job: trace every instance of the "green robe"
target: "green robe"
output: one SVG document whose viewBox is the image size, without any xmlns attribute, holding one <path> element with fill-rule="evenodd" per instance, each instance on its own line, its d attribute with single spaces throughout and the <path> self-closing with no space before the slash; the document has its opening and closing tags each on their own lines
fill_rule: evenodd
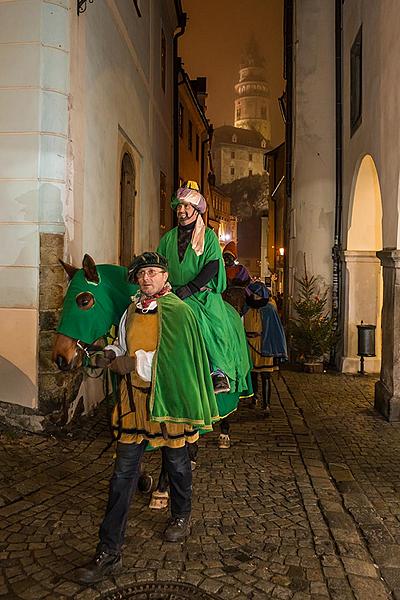
<svg viewBox="0 0 400 600">
<path fill-rule="evenodd" d="M 238 313 L 229 305 L 223 301 L 221 294 L 226 286 L 226 276 L 222 254 L 217 237 L 211 228 L 206 228 L 204 251 L 202 255 L 197 256 L 190 243 L 186 250 L 182 262 L 179 261 L 178 248 L 178 228 L 175 227 L 164 235 L 160 241 L 157 251 L 167 258 L 169 267 L 169 280 L 174 290 L 188 283 L 197 276 L 205 265 L 211 261 L 218 260 L 219 264 L 218 274 L 207 284 L 207 289 L 196 293 L 184 300 L 194 312 L 204 338 L 211 369 L 220 369 L 230 378 L 231 392 L 235 395 L 236 405 L 240 394 L 248 389 L 248 383 L 246 379 L 251 367 L 244 328 Z M 218 402 L 221 406 L 226 397 L 231 395 L 219 394 Z M 225 415 L 235 408 L 228 402 Z M 224 417 L 224 412 L 220 407 L 220 415 Z"/>
<path fill-rule="evenodd" d="M 185 423 L 202 430 L 211 430 L 213 422 L 219 420 L 218 408 L 209 371 L 208 359 L 203 339 L 200 333 L 198 324 L 191 310 L 178 298 L 172 293 L 156 299 L 159 313 L 159 326 L 158 343 L 152 366 L 152 382 L 149 403 L 149 414 L 150 420 L 158 422 L 166 422 Z"/>
</svg>

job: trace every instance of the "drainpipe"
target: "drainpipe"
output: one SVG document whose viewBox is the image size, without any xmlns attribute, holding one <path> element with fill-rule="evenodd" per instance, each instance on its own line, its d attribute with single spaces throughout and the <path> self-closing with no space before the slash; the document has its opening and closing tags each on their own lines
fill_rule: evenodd
<svg viewBox="0 0 400 600">
<path fill-rule="evenodd" d="M 178 89 L 179 73 L 181 61 L 178 55 L 178 40 L 185 32 L 187 20 L 187 14 L 182 11 L 181 0 L 175 0 L 175 7 L 178 18 L 178 29 L 175 33 L 173 39 L 173 189 L 176 190 L 179 184 L 179 93 Z"/>
<path fill-rule="evenodd" d="M 342 61 L 342 30 L 343 26 L 342 19 L 343 15 L 342 0 L 335 0 L 335 82 L 336 116 L 336 173 L 335 218 L 334 243 L 332 250 L 333 268 L 332 297 L 332 315 L 335 321 L 337 331 L 341 330 L 341 303 L 342 281 L 341 256 L 342 244 L 342 210 L 343 188 L 343 103 L 342 92 L 343 84 Z M 333 365 L 338 366 L 339 353 L 337 347 L 332 351 L 331 362 Z"/>
<path fill-rule="evenodd" d="M 286 81 L 286 116 L 285 139 L 285 150 L 286 154 L 285 177 L 286 196 L 284 220 L 284 245 L 285 249 L 284 262 L 284 295 L 283 318 L 285 324 L 288 324 L 289 312 L 289 254 L 290 232 L 291 195 L 292 189 L 292 156 L 293 134 L 293 44 L 294 10 L 294 0 L 285 0 L 284 9 L 284 78 Z"/>
<path fill-rule="evenodd" d="M 205 145 L 209 142 L 209 149 L 208 154 L 209 152 L 210 171 L 213 172 L 212 162 L 211 155 L 211 147 L 213 136 L 213 126 L 214 125 L 210 124 L 208 130 L 208 137 L 201 142 L 201 177 L 200 188 L 203 195 L 206 193 L 205 188 L 205 172 L 204 174 L 205 166 Z"/>
</svg>

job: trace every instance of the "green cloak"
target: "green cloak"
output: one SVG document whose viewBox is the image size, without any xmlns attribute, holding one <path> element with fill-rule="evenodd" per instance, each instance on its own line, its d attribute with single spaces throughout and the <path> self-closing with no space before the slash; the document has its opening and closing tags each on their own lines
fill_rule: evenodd
<svg viewBox="0 0 400 600">
<path fill-rule="evenodd" d="M 159 326 L 158 343 L 152 366 L 152 382 L 149 403 L 149 410 L 150 420 L 158 422 L 166 422 L 185 423 L 202 430 L 211 430 L 213 422 L 219 420 L 218 408 L 209 369 L 207 353 L 196 319 L 191 309 L 183 302 L 173 294 L 168 294 L 157 299 L 159 318 Z"/>
<path fill-rule="evenodd" d="M 226 289 L 226 279 L 225 268 L 218 240 L 213 230 L 207 227 L 205 234 L 204 253 L 197 257 L 190 243 L 187 248 L 182 262 L 179 261 L 178 248 L 178 228 L 175 227 L 164 235 L 160 241 L 157 251 L 167 258 L 169 267 L 169 280 L 174 290 L 186 284 L 196 277 L 207 263 L 214 260 L 219 260 L 219 268 L 217 276 L 207 284 L 207 289 L 196 293 L 183 301 L 192 309 L 199 324 L 205 342 L 211 369 L 220 369 L 230 378 L 231 392 L 235 394 L 237 404 L 240 393 L 248 389 L 248 383 L 246 377 L 251 367 L 244 328 L 238 313 L 229 305 L 223 301 L 221 294 Z"/>
</svg>

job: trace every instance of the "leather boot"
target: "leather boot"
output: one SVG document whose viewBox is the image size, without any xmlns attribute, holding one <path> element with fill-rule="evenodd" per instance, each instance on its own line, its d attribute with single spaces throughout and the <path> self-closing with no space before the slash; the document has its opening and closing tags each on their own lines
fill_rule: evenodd
<svg viewBox="0 0 400 600">
<path fill-rule="evenodd" d="M 257 402 L 258 394 L 258 374 L 257 372 L 251 371 L 251 379 L 253 390 L 253 397 L 251 400 L 251 406 L 256 406 Z"/>
<path fill-rule="evenodd" d="M 191 527 L 191 520 L 190 515 L 186 515 L 179 517 L 172 517 L 169 522 L 168 526 L 164 532 L 164 540 L 170 542 L 179 542 L 183 541 L 190 535 Z"/>
<path fill-rule="evenodd" d="M 268 373 L 262 373 L 262 408 L 265 414 L 270 414 L 270 409 L 271 389 L 271 375 Z"/>
<path fill-rule="evenodd" d="M 90 584 L 99 582 L 122 569 L 122 558 L 120 554 L 110 554 L 104 551 L 102 551 L 97 553 L 91 562 L 85 567 L 79 568 L 76 572 L 76 578 L 80 583 Z"/>
</svg>

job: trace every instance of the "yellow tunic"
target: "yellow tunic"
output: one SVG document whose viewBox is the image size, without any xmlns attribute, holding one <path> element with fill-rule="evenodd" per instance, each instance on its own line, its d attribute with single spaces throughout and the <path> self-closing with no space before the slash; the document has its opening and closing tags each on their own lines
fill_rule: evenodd
<svg viewBox="0 0 400 600">
<path fill-rule="evenodd" d="M 244 324 L 248 341 L 254 371 L 274 372 L 273 357 L 266 357 L 261 355 L 262 337 L 262 322 L 260 312 L 258 309 L 250 308 L 246 313 L 244 317 Z"/>
<path fill-rule="evenodd" d="M 188 425 L 178 424 L 168 422 L 163 425 L 165 439 L 162 432 L 160 423 L 150 421 L 147 404 L 150 390 L 150 383 L 142 379 L 134 370 L 131 374 L 132 389 L 134 402 L 134 411 L 131 410 L 127 389 L 126 379 L 122 380 L 121 387 L 120 421 L 122 433 L 119 441 L 123 443 L 139 443 L 144 440 L 148 440 L 153 447 L 167 446 L 176 448 L 184 446 L 186 441 L 190 443 L 196 442 L 199 436 L 198 432 Z M 144 314 L 135 312 L 135 307 L 133 303 L 128 311 L 126 326 L 126 339 L 128 351 L 131 356 L 135 356 L 135 352 L 140 349 L 147 352 L 156 350 L 157 345 L 159 321 L 157 312 Z M 119 409 L 117 405 L 113 412 L 114 435 L 118 435 Z"/>
</svg>

